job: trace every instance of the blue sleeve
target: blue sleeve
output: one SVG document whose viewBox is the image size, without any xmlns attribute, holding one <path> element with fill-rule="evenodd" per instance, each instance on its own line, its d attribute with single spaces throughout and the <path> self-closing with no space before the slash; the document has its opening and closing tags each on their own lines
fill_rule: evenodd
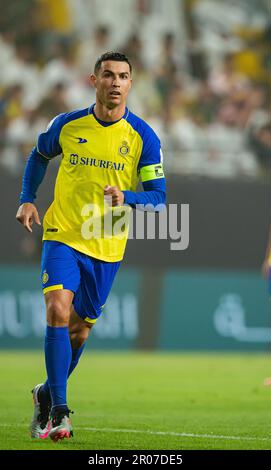
<svg viewBox="0 0 271 470">
<path fill-rule="evenodd" d="M 160 141 L 158 137 L 151 127 L 144 121 L 133 116 L 130 120 L 131 125 L 137 130 L 142 140 L 142 150 L 138 165 L 138 172 L 140 175 L 144 191 L 143 192 L 123 191 L 124 195 L 124 202 L 134 208 L 138 205 L 144 206 L 150 205 L 155 207 L 161 205 L 157 210 L 161 210 L 166 200 L 166 184 L 163 171 L 162 161 L 162 154 Z M 151 208 L 145 207 L 145 211 Z"/>
<path fill-rule="evenodd" d="M 160 141 L 158 137 L 155 133 L 149 126 L 145 125 L 144 130 L 141 135 L 143 142 L 142 151 L 138 165 L 138 169 L 139 173 L 144 166 L 148 166 L 154 164 L 161 163 L 161 146 Z"/>
<path fill-rule="evenodd" d="M 134 208 L 136 205 L 140 205 L 147 206 L 149 204 L 155 207 L 159 205 L 164 205 L 166 201 L 166 186 L 164 177 L 156 180 L 150 180 L 142 183 L 144 190 L 143 192 L 123 191 L 124 195 L 124 203 L 129 205 Z M 158 208 L 162 210 L 162 206 Z M 148 208 L 146 207 L 146 211 Z"/>
<path fill-rule="evenodd" d="M 62 149 L 59 140 L 60 133 L 62 128 L 65 123 L 66 116 L 65 112 L 55 117 L 49 124 L 46 131 L 40 134 L 38 138 L 37 145 L 37 149 L 40 154 L 46 158 L 50 159 L 62 153 Z"/>
<path fill-rule="evenodd" d="M 49 161 L 49 160 L 44 158 L 37 150 L 37 147 L 34 147 L 28 158 L 25 169 L 23 177 L 22 187 L 22 191 L 20 197 L 20 204 L 28 202 L 32 203 L 36 197 L 36 192 L 44 177 Z"/>
</svg>

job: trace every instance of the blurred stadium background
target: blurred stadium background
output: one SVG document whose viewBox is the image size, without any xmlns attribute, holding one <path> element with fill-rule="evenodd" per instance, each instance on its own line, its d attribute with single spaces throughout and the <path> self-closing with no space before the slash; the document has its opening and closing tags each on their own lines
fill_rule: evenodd
<svg viewBox="0 0 271 470">
<path fill-rule="evenodd" d="M 1 204 L 0 283 L 0 343 L 2 348 L 42 348 L 45 322 L 44 305 L 39 282 L 39 263 L 41 230 L 36 226 L 33 235 L 27 234 L 15 220 L 22 174 L 27 156 L 39 132 L 59 113 L 86 106 L 94 101 L 94 93 L 87 80 L 96 59 L 103 51 L 118 49 L 128 54 L 134 66 L 134 83 L 129 102 L 131 110 L 145 118 L 161 136 L 168 182 L 168 202 L 190 204 L 190 245 L 186 251 L 170 251 L 168 240 L 129 240 L 126 257 L 102 318 L 95 326 L 89 346 L 94 349 L 203 350 L 268 351 L 271 343 L 271 319 L 266 283 L 261 277 L 260 268 L 264 254 L 270 217 L 271 182 L 271 4 L 269 0 L 46 0 L 0 0 L 0 73 L 0 178 Z M 56 158 L 50 166 L 38 196 L 37 205 L 42 215 L 52 198 L 53 185 L 59 162 Z"/>
</svg>

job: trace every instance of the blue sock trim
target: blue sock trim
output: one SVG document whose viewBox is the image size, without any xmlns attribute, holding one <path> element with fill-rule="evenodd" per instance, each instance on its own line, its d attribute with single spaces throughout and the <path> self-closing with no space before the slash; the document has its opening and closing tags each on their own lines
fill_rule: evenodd
<svg viewBox="0 0 271 470">
<path fill-rule="evenodd" d="M 54 405 L 51 407 L 52 410 L 56 408 L 65 407 L 67 407 L 67 403 L 60 403 L 62 404 Z"/>
</svg>

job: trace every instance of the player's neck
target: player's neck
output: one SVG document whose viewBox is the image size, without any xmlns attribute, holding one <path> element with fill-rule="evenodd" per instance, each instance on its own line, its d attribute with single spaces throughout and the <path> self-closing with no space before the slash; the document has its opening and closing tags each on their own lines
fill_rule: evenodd
<svg viewBox="0 0 271 470">
<path fill-rule="evenodd" d="M 113 109 L 109 109 L 97 101 L 94 107 L 94 112 L 96 117 L 102 121 L 109 122 L 114 122 L 119 120 L 124 116 L 125 112 L 125 104 L 120 107 L 117 107 Z"/>
</svg>

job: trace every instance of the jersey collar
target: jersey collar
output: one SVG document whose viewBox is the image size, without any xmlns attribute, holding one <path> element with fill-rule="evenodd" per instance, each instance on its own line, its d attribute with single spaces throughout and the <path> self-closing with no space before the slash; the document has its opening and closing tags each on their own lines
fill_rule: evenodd
<svg viewBox="0 0 271 470">
<path fill-rule="evenodd" d="M 103 121 L 98 118 L 95 114 L 94 109 L 96 103 L 95 103 L 90 106 L 88 114 L 92 114 L 97 122 L 104 127 L 107 127 L 115 124 L 119 122 L 123 119 L 125 119 L 126 120 L 129 114 L 129 110 L 126 106 L 124 114 L 119 120 L 110 122 L 111 121 Z"/>
</svg>

